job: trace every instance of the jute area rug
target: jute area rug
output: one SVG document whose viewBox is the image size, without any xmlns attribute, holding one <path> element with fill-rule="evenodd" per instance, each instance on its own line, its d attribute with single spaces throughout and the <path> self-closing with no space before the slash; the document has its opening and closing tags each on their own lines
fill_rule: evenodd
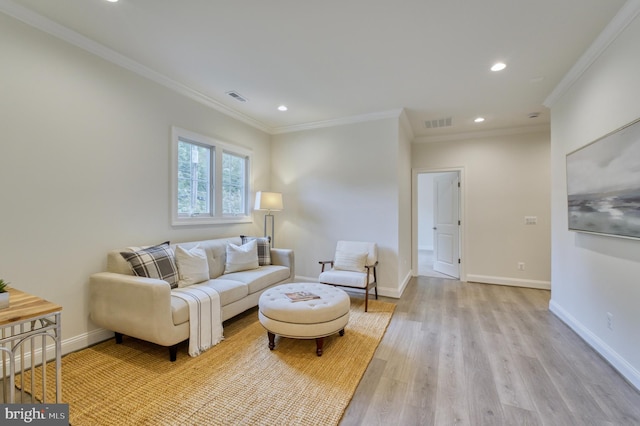
<svg viewBox="0 0 640 426">
<path fill-rule="evenodd" d="M 375 300 L 369 301 L 369 312 L 365 313 L 362 299 L 353 297 L 349 323 L 343 336 L 336 335 L 325 338 L 323 356 L 315 355 L 315 341 L 276 337 L 276 349 L 269 351 L 266 331 L 257 320 L 257 309 L 252 310 L 225 324 L 225 340 L 196 358 L 188 357 L 186 344 L 179 347 L 177 362 L 170 363 L 166 348 L 128 337 L 119 346 L 111 340 L 63 357 L 62 362 L 62 401 L 70 405 L 70 424 L 75 425 L 334 425 L 338 424 L 390 321 L 396 305 Z M 56 400 L 52 394 L 47 400 Z"/>
</svg>

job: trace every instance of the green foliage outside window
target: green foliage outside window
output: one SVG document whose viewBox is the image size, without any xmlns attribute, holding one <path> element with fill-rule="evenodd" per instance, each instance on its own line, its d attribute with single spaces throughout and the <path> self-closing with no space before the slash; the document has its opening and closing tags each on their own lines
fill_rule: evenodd
<svg viewBox="0 0 640 426">
<path fill-rule="evenodd" d="M 246 158 L 241 156 L 236 155 L 224 152 L 222 159 L 222 202 L 223 214 L 228 215 L 234 215 L 245 214 L 246 184 Z"/>
<path fill-rule="evenodd" d="M 173 126 L 172 131 L 172 147 L 176 156 L 172 171 L 172 225 L 232 223 L 244 223 L 250 221 L 248 202 L 251 151 Z"/>
<path fill-rule="evenodd" d="M 211 213 L 212 205 L 210 197 L 211 171 L 212 152 L 210 148 L 180 140 L 178 144 L 178 213 L 193 216 L 207 214 Z"/>
</svg>

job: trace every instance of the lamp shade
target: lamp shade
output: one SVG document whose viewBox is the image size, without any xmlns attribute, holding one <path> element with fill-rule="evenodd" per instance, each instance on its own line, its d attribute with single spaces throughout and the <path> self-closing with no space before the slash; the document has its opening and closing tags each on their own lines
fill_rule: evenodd
<svg viewBox="0 0 640 426">
<path fill-rule="evenodd" d="M 256 193 L 255 204 L 255 210 L 266 210 L 270 211 L 272 210 L 276 211 L 283 210 L 283 199 L 281 193 L 273 192 L 269 192 L 259 191 Z"/>
</svg>

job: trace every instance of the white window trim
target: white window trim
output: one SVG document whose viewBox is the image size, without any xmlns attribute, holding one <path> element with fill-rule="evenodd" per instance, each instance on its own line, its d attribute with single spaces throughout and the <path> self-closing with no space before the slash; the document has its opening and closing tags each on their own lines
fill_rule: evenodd
<svg viewBox="0 0 640 426">
<path fill-rule="evenodd" d="M 252 150 L 209 137 L 179 127 L 171 126 L 171 153 L 170 157 L 171 165 L 171 182 L 170 187 L 171 207 L 171 226 L 198 225 L 209 225 L 239 223 L 253 223 L 249 198 L 251 193 L 252 179 Z M 212 215 L 187 217 L 178 215 L 178 186 L 177 182 L 178 170 L 178 144 L 180 139 L 185 139 L 201 144 L 210 146 L 215 152 L 214 178 L 212 187 L 213 191 L 212 195 L 215 199 L 215 210 Z M 222 215 L 222 155 L 224 151 L 247 157 L 248 161 L 247 169 L 246 202 L 246 211 L 244 215 Z"/>
</svg>

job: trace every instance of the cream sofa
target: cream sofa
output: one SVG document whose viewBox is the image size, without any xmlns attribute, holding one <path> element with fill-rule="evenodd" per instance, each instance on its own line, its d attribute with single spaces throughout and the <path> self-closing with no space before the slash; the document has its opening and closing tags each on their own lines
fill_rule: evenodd
<svg viewBox="0 0 640 426">
<path fill-rule="evenodd" d="M 189 338 L 189 311 L 187 303 L 182 299 L 172 295 L 172 290 L 168 282 L 158 279 L 135 276 L 129 264 L 120 253 L 131 249 L 126 248 L 109 251 L 107 258 L 107 272 L 94 273 L 90 278 L 90 317 L 95 324 L 108 330 L 114 331 L 118 343 L 122 343 L 122 334 L 169 347 L 171 361 L 176 360 L 177 344 Z M 268 288 L 292 281 L 295 275 L 293 250 L 270 248 L 271 265 L 265 265 L 255 269 L 225 274 L 226 248 L 229 243 L 241 245 L 241 237 L 234 237 L 182 243 L 176 244 L 187 250 L 197 246 L 206 252 L 210 280 L 194 285 L 205 285 L 214 288 L 220 295 L 222 321 L 226 320 L 257 305 L 260 295 Z M 170 246 L 175 250 L 176 243 Z"/>
</svg>

